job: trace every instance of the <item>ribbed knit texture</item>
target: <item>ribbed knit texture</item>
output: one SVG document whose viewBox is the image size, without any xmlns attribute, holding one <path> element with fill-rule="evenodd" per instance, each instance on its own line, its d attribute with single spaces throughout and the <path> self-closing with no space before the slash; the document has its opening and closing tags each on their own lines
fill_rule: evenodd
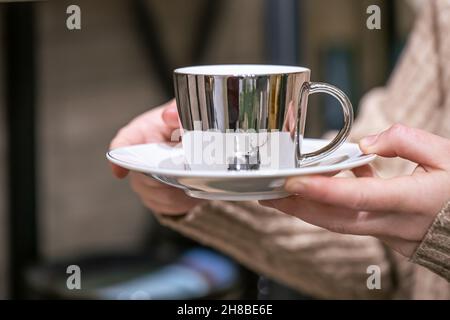
<svg viewBox="0 0 450 320">
<path fill-rule="evenodd" d="M 434 222 L 428 231 L 424 239 L 411 258 L 412 261 L 421 265 L 433 271 L 450 281 L 450 203 L 449 201 L 436 218 Z"/>
</svg>

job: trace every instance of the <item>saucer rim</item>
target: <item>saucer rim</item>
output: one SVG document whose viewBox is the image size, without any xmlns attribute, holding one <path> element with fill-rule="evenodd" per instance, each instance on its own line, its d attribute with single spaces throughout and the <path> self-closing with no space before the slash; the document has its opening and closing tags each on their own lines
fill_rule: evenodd
<svg viewBox="0 0 450 320">
<path fill-rule="evenodd" d="M 111 153 L 121 149 L 132 147 L 129 146 L 109 150 L 106 154 L 106 158 L 113 163 L 119 166 L 132 171 L 161 176 L 167 176 L 187 178 L 209 178 L 226 179 L 251 178 L 286 177 L 300 175 L 310 175 L 345 170 L 361 166 L 369 163 L 373 161 L 378 157 L 374 154 L 362 155 L 357 160 L 318 167 L 317 166 L 300 168 L 278 169 L 269 169 L 258 171 L 216 171 L 198 170 L 192 171 L 151 167 L 133 164 L 116 158 Z M 345 142 L 340 148 L 345 147 L 360 148 L 356 143 Z M 158 145 L 165 145 L 172 148 L 174 147 L 164 143 L 150 143 L 134 145 L 133 146 Z M 305 140 L 318 143 L 328 141 L 325 139 L 313 139 L 305 138 Z"/>
</svg>

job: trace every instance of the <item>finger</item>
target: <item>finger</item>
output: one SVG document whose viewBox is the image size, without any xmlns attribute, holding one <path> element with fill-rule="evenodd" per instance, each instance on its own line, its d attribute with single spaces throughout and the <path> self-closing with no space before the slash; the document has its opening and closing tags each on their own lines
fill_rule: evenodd
<svg viewBox="0 0 450 320">
<path fill-rule="evenodd" d="M 426 173 L 426 172 L 425 168 L 421 165 L 417 165 L 415 169 L 413 170 L 413 174 L 421 174 Z"/>
<path fill-rule="evenodd" d="M 416 186 L 409 176 L 385 180 L 378 178 L 363 177 L 361 178 L 330 178 L 319 176 L 309 176 L 305 177 L 299 177 L 289 178 L 285 184 L 285 188 L 288 192 L 301 195 L 305 198 L 340 207 L 358 210 L 379 211 L 384 210 L 413 210 L 417 209 L 414 199 L 417 193 Z M 405 190 L 409 190 L 406 194 Z"/>
<path fill-rule="evenodd" d="M 383 213 L 354 210 L 346 208 L 338 207 L 307 199 L 300 196 L 293 196 L 276 200 L 264 201 L 260 201 L 261 205 L 271 207 L 301 219 L 306 222 L 322 227 L 334 232 L 358 235 L 369 235 L 379 237 L 404 239 L 406 241 L 420 241 L 423 237 L 423 231 L 413 227 L 416 225 L 427 225 L 426 217 L 421 217 L 413 216 L 408 213 L 384 212 Z M 402 225 L 402 228 L 398 229 L 398 225 Z"/>
<path fill-rule="evenodd" d="M 181 126 L 176 105 L 175 100 L 171 100 L 164 108 L 162 114 L 162 118 L 167 127 L 165 131 L 166 140 L 175 143 L 179 143 L 181 138 L 182 134 Z"/>
<path fill-rule="evenodd" d="M 131 123 L 118 131 L 114 138 L 112 140 L 109 147 L 110 150 L 115 149 L 121 147 L 132 145 L 143 143 L 145 143 L 145 136 L 138 126 L 130 125 Z"/>
<path fill-rule="evenodd" d="M 297 217 L 306 222 L 326 229 L 337 233 L 361 235 L 367 235 L 375 233 L 376 229 L 371 230 L 366 212 L 360 212 L 344 208 L 340 208 L 309 200 L 298 196 L 292 196 L 287 198 L 258 202 L 262 205 L 269 207 L 274 208 L 291 215 Z"/>
<path fill-rule="evenodd" d="M 339 174 L 341 171 L 333 171 L 329 172 L 326 172 L 321 174 L 321 175 L 329 177 L 332 177 Z"/>
<path fill-rule="evenodd" d="M 116 135 L 112 140 L 109 146 L 109 150 L 110 150 L 134 144 L 142 138 L 139 132 L 136 132 L 132 127 L 126 126 L 119 130 Z M 126 177 L 129 171 L 128 170 L 117 165 L 111 162 L 111 169 L 113 173 L 117 178 L 122 179 Z"/>
<path fill-rule="evenodd" d="M 135 172 L 131 172 L 130 177 L 130 185 L 135 192 L 138 193 L 142 193 L 151 190 L 157 189 L 161 189 L 174 188 L 160 182 L 156 180 L 141 173 Z"/>
<path fill-rule="evenodd" d="M 167 188 L 171 186 L 161 182 L 150 176 L 143 173 L 137 172 L 131 172 L 130 176 L 130 180 L 138 182 L 149 187 L 156 188 Z"/>
<path fill-rule="evenodd" d="M 299 218 L 304 221 L 337 233 L 360 235 L 370 235 L 378 238 L 393 248 L 394 250 L 407 257 L 411 256 L 417 246 L 420 242 L 420 237 L 414 236 L 410 238 L 398 233 L 397 225 L 402 224 L 405 228 L 409 227 L 404 225 L 405 217 L 399 217 L 398 214 L 386 214 L 381 219 L 377 213 L 361 212 L 324 205 L 320 203 L 304 199 L 298 196 L 295 196 L 282 199 L 267 201 L 260 201 L 260 204 L 268 206 L 279 210 Z"/>
<path fill-rule="evenodd" d="M 122 179 L 126 177 L 129 171 L 129 170 L 119 166 L 113 163 L 110 163 L 111 169 L 113 173 L 114 176 L 120 179 Z"/>
<path fill-rule="evenodd" d="M 359 144 L 361 149 L 365 153 L 372 153 L 387 157 L 400 157 L 414 162 L 420 164 L 440 168 L 448 166 L 448 159 L 450 155 L 450 142 L 446 139 L 422 130 L 411 128 L 397 124 L 387 130 L 377 135 L 367 137 L 361 140 Z"/>
<path fill-rule="evenodd" d="M 178 127 L 178 116 L 176 112 L 176 106 L 173 99 L 161 107 L 156 108 L 141 115 L 136 118 L 127 125 L 118 131 L 116 135 L 112 140 L 109 147 L 109 150 L 121 147 L 145 143 L 147 143 L 149 139 L 149 133 L 153 134 L 153 138 L 157 140 L 167 140 L 170 138 L 174 128 Z M 129 170 L 116 165 L 117 164 L 111 164 L 111 168 L 114 175 L 118 178 L 123 178 L 128 174 Z M 154 121 L 159 117 L 161 117 L 167 126 L 159 129 L 152 128 L 150 117 Z M 163 115 L 166 111 L 167 115 Z M 157 130 L 154 132 L 149 130 Z M 175 114 L 173 111 L 174 108 Z"/>
<path fill-rule="evenodd" d="M 175 101 L 174 99 L 170 101 L 164 106 L 164 108 L 162 114 L 163 121 L 167 124 L 166 125 L 173 129 L 180 127 L 179 122 L 179 117 Z"/>
<path fill-rule="evenodd" d="M 118 132 L 111 142 L 109 148 L 109 150 L 115 149 L 121 147 L 142 143 L 145 141 L 145 136 L 143 136 L 142 132 L 136 128 L 128 125 L 118 131 Z M 124 178 L 128 174 L 129 170 L 126 169 L 115 164 L 111 163 L 111 168 L 113 173 L 116 177 L 120 179 Z"/>
<path fill-rule="evenodd" d="M 421 216 L 408 213 L 388 212 L 374 212 L 354 210 L 346 208 L 338 207 L 307 199 L 300 196 L 293 196 L 277 200 L 265 201 L 260 201 L 261 205 L 268 206 L 297 217 L 309 223 L 340 233 L 348 233 L 362 235 L 370 235 L 378 237 L 385 237 L 398 238 L 407 241 L 420 241 L 423 237 L 430 224 L 429 219 L 423 215 Z M 426 227 L 417 229 L 416 225 L 422 225 Z M 398 229 L 398 225 L 402 225 L 402 228 Z"/>
<path fill-rule="evenodd" d="M 201 202 L 201 200 L 187 196 L 183 190 L 163 184 L 155 180 L 138 173 L 133 172 L 130 178 L 130 184 L 132 189 L 138 194 L 145 205 L 156 212 L 165 213 L 183 213 L 189 210 L 193 207 Z"/>
<path fill-rule="evenodd" d="M 406 257 L 410 258 L 420 243 L 420 241 L 415 241 L 405 240 L 397 237 L 391 236 L 380 236 L 379 239 L 393 249 L 402 255 Z"/>
<path fill-rule="evenodd" d="M 175 190 L 164 190 L 160 189 L 156 190 L 152 196 L 146 196 L 140 197 L 144 205 L 156 213 L 167 214 L 182 214 L 186 213 L 201 202 L 201 200 L 189 197 L 182 190 L 171 188 Z M 171 201 L 167 201 L 168 198 Z"/>
<path fill-rule="evenodd" d="M 371 165 L 367 164 L 359 167 L 353 168 L 352 171 L 356 177 L 377 177 L 377 175 L 374 169 Z"/>
</svg>

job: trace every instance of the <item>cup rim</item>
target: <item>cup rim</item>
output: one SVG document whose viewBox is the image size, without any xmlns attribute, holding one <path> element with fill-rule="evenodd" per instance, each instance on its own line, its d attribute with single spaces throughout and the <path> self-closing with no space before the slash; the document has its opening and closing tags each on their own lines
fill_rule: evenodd
<svg viewBox="0 0 450 320">
<path fill-rule="evenodd" d="M 174 74 L 202 76 L 262 76 L 273 75 L 294 74 L 310 72 L 310 69 L 304 67 L 288 65 L 257 64 L 256 64 L 219 64 L 215 65 L 202 65 L 182 67 L 174 70 Z"/>
</svg>

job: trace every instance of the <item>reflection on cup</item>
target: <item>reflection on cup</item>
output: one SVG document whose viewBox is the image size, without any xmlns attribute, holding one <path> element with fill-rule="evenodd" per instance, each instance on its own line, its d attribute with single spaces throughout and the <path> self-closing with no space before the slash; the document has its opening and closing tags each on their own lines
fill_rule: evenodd
<svg viewBox="0 0 450 320">
<path fill-rule="evenodd" d="M 186 163 L 193 169 L 230 170 L 255 170 L 263 168 L 278 169 L 295 167 L 295 162 L 293 157 L 286 157 L 286 154 L 293 154 L 295 150 L 295 145 L 291 137 L 289 132 L 253 132 L 249 133 L 241 132 L 229 132 L 223 133 L 215 131 L 187 131 L 183 136 L 182 145 Z"/>
<path fill-rule="evenodd" d="M 182 68 L 174 70 L 175 92 L 180 119 L 183 130 L 183 147 L 188 164 L 192 167 L 205 166 L 212 168 L 231 170 L 255 170 L 265 167 L 279 168 L 289 165 L 294 167 L 317 162 L 337 149 L 347 139 L 353 120 L 353 113 L 351 104 L 343 92 L 328 84 L 310 82 L 310 70 L 302 67 L 265 65 L 214 65 Z M 301 147 L 306 121 L 308 95 L 319 92 L 330 94 L 340 102 L 344 116 L 344 126 L 330 144 L 314 152 L 304 153 Z"/>
</svg>

